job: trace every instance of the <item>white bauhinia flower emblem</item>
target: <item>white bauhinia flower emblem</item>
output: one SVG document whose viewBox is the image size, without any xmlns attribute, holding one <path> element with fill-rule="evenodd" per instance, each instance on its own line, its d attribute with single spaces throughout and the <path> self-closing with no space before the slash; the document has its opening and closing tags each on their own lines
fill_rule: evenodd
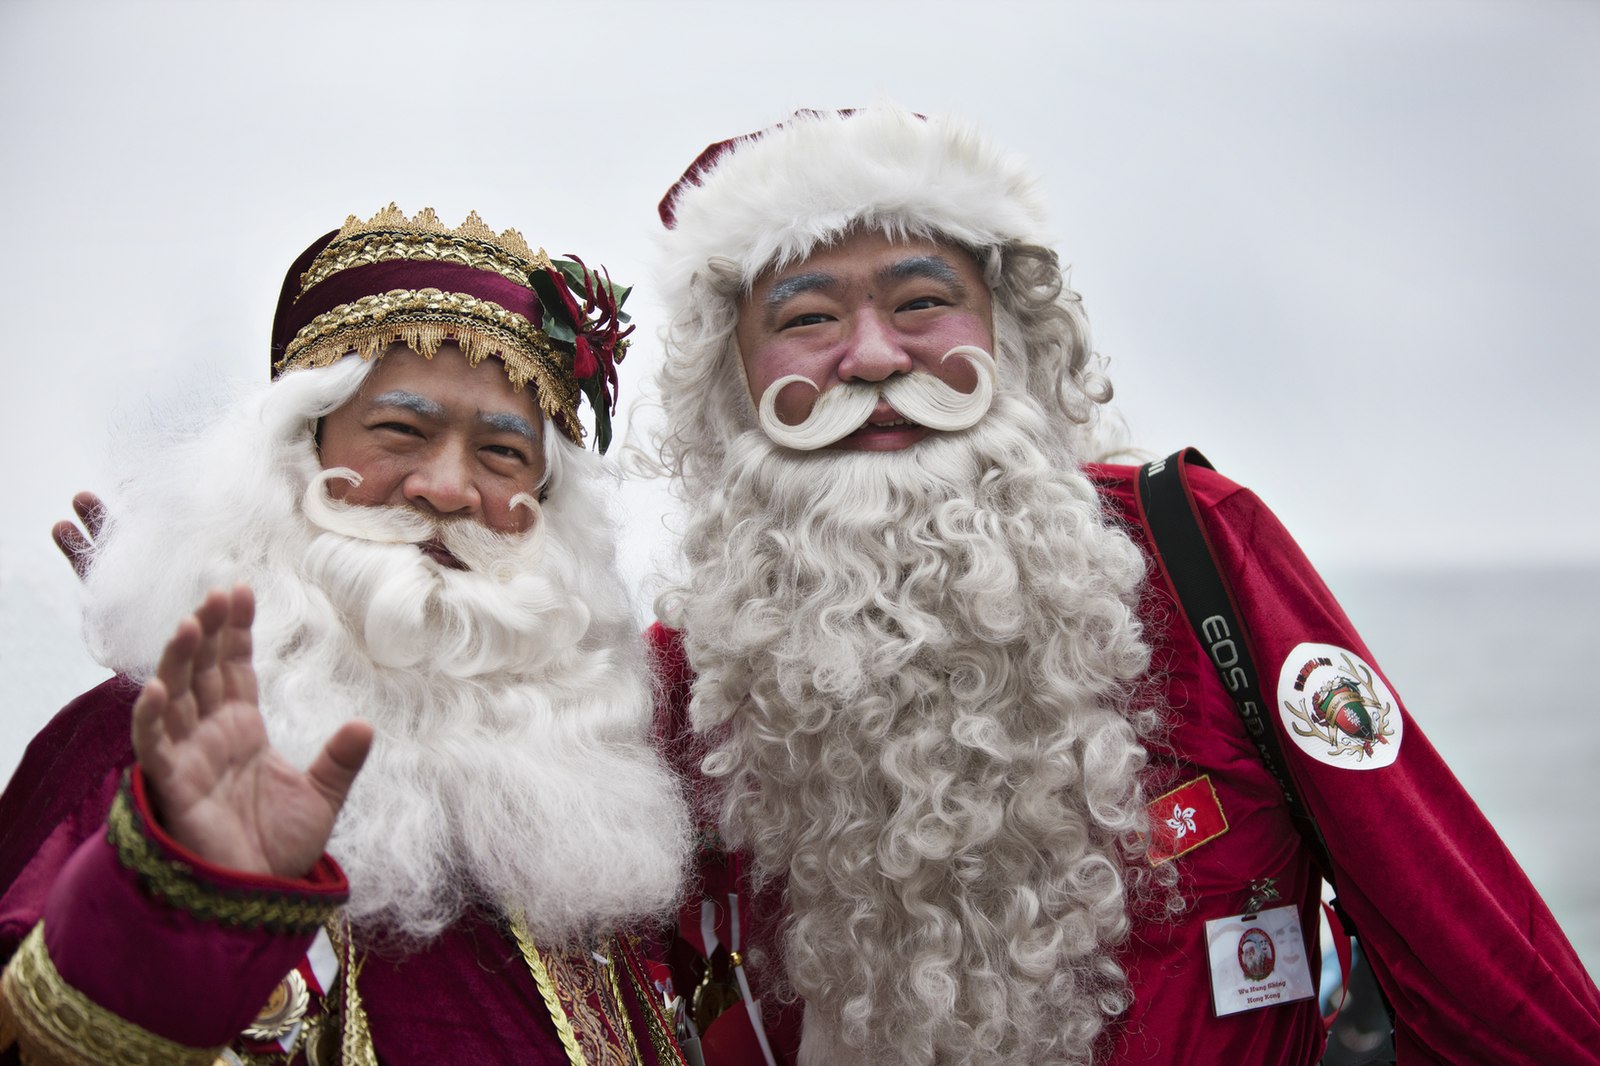
<svg viewBox="0 0 1600 1066">
<path fill-rule="evenodd" d="M 1166 820 L 1166 825 L 1175 832 L 1175 839 L 1180 840 L 1190 832 L 1196 832 L 1197 828 L 1194 820 L 1195 808 L 1191 807 L 1185 808 L 1175 803 L 1173 807 L 1173 817 Z"/>
</svg>

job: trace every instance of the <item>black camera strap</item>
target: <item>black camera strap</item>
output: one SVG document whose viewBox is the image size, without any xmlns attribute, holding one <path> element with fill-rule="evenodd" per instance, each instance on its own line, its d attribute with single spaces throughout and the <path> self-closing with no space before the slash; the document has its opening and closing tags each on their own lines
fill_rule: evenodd
<svg viewBox="0 0 1600 1066">
<path fill-rule="evenodd" d="M 1292 818 L 1325 879 L 1336 887 L 1330 857 L 1319 829 L 1302 802 L 1287 765 L 1279 736 L 1271 721 L 1274 707 L 1263 699 L 1249 632 L 1239 617 L 1233 593 L 1222 574 L 1199 517 L 1185 471 L 1189 464 L 1214 469 L 1197 449 L 1188 448 L 1139 468 L 1137 501 L 1159 565 L 1180 608 L 1231 697 L 1246 732 L 1281 791 Z"/>
<path fill-rule="evenodd" d="M 1139 468 L 1136 501 L 1160 569 L 1181 610 L 1232 699 L 1245 730 L 1282 793 L 1294 823 L 1323 878 L 1337 891 L 1331 858 L 1319 827 L 1306 809 L 1288 769 L 1279 735 L 1271 720 L 1275 708 L 1263 700 L 1250 634 L 1240 617 L 1233 591 L 1217 562 L 1188 482 L 1187 468 L 1190 464 L 1215 469 L 1197 449 L 1187 448 Z M 1345 933 L 1360 939 L 1357 929 L 1335 899 L 1332 906 Z M 1384 991 L 1373 982 L 1392 1026 L 1395 1012 Z"/>
</svg>

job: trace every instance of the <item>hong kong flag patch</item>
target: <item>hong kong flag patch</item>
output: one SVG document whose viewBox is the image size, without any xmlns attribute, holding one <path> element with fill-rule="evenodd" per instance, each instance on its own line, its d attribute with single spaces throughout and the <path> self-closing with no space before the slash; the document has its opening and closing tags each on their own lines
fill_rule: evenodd
<svg viewBox="0 0 1600 1066">
<path fill-rule="evenodd" d="M 1229 827 L 1209 776 L 1203 775 L 1170 791 L 1150 802 L 1147 808 L 1151 830 L 1148 860 L 1153 866 L 1176 858 L 1227 832 Z"/>
</svg>

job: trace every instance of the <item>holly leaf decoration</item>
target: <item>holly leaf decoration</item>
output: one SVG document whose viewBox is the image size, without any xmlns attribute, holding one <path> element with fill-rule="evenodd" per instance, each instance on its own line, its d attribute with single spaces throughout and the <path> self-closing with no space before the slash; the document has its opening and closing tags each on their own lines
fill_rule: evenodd
<svg viewBox="0 0 1600 1066">
<path fill-rule="evenodd" d="M 580 389 L 588 399 L 594 418 L 595 442 L 597 450 L 602 454 L 606 452 L 612 438 L 608 397 L 605 394 L 602 375 L 597 374 L 589 378 L 578 381 Z"/>
<path fill-rule="evenodd" d="M 569 347 L 575 343 L 577 335 L 577 320 L 581 317 L 572 295 L 549 271 L 537 270 L 530 274 L 529 282 L 540 302 L 543 312 L 542 329 L 551 340 Z"/>
</svg>

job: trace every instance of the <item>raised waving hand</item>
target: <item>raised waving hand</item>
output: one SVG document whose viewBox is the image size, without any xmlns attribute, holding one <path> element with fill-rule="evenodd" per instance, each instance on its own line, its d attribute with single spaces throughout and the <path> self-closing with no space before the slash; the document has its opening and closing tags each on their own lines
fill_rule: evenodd
<svg viewBox="0 0 1600 1066">
<path fill-rule="evenodd" d="M 293 766 L 269 744 L 257 702 L 257 681 L 250 654 L 254 599 L 249 588 L 240 584 L 230 591 L 212 590 L 192 616 L 183 620 L 166 646 L 154 677 L 146 684 L 133 709 L 133 743 L 162 826 L 178 842 L 208 862 L 242 872 L 296 878 L 308 873 L 326 846 L 336 816 L 371 746 L 372 728 L 357 720 L 340 725 L 306 772 Z"/>
</svg>

